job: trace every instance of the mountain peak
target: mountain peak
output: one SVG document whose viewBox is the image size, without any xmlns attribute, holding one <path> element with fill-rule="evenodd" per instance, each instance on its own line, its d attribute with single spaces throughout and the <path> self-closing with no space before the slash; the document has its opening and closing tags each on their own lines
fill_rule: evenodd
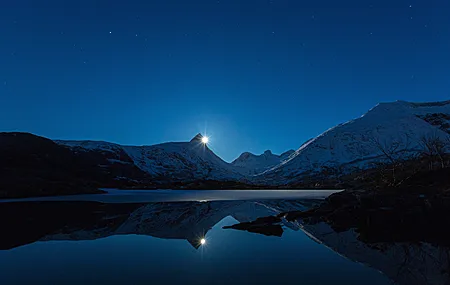
<svg viewBox="0 0 450 285">
<path fill-rule="evenodd" d="M 193 137 L 190 142 L 201 142 L 203 137 L 204 136 L 200 133 L 199 133 Z"/>
<path fill-rule="evenodd" d="M 272 154 L 271 150 L 266 150 L 264 153 L 264 155 L 272 155 Z"/>
</svg>

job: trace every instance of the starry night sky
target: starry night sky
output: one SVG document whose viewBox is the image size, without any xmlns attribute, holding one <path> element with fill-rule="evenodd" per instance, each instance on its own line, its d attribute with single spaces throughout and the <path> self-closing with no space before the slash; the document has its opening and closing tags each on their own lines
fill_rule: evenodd
<svg viewBox="0 0 450 285">
<path fill-rule="evenodd" d="M 260 153 L 269 148 L 276 153 L 298 148 L 303 142 L 333 126 L 359 116 L 379 102 L 400 100 L 413 101 L 450 100 L 450 0 L 307 0 L 177 0 L 144 1 L 44 0 L 0 0 L 0 131 L 25 131 L 56 139 L 90 139 L 137 145 L 189 140 L 197 133 L 206 131 L 211 137 L 211 148 L 228 162 L 244 151 Z"/>
</svg>

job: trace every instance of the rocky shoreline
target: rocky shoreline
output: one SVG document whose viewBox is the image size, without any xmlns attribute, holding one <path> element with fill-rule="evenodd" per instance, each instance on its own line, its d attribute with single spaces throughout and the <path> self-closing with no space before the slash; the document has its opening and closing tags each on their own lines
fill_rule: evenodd
<svg viewBox="0 0 450 285">
<path fill-rule="evenodd" d="M 305 211 L 294 211 L 281 213 L 276 216 L 261 218 L 252 222 L 243 223 L 234 225 L 229 228 L 266 234 L 270 235 L 277 226 L 281 224 L 282 219 L 292 222 L 298 222 L 304 225 L 313 225 L 326 222 L 336 233 L 354 230 L 357 234 L 359 240 L 368 244 L 382 242 L 425 242 L 442 246 L 450 246 L 450 198 L 450 191 L 440 191 L 425 194 L 421 191 L 390 189 L 382 191 L 347 190 L 330 195 L 322 204 Z"/>
</svg>

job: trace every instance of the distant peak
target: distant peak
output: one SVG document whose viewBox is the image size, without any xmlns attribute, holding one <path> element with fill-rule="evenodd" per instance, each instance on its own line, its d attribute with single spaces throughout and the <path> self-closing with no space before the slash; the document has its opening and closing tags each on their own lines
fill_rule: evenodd
<svg viewBox="0 0 450 285">
<path fill-rule="evenodd" d="M 272 154 L 271 150 L 266 150 L 264 153 L 264 155 L 272 155 Z"/>
<path fill-rule="evenodd" d="M 241 154 L 238 158 L 239 159 L 247 159 L 252 156 L 256 156 L 255 155 L 249 152 L 245 152 Z"/>
<path fill-rule="evenodd" d="M 192 138 L 190 142 L 201 142 L 203 137 L 203 134 L 202 136 L 199 132 L 197 135 Z"/>
<path fill-rule="evenodd" d="M 237 162 L 240 162 L 248 160 L 250 157 L 254 157 L 255 155 L 249 152 L 245 152 L 243 153 L 231 163 L 234 164 Z"/>
</svg>

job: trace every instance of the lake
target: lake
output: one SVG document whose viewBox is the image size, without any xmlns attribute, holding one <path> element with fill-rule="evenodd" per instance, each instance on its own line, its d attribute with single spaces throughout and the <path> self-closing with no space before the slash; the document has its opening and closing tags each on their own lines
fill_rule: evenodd
<svg viewBox="0 0 450 285">
<path fill-rule="evenodd" d="M 170 194 L 165 191 L 157 193 L 137 193 L 133 200 L 133 192 L 112 192 L 101 199 L 95 194 L 90 201 L 86 195 L 75 197 L 55 197 L 0 203 L 0 220 L 2 231 L 0 239 L 1 285 L 24 284 L 346 284 L 384 285 L 393 283 L 377 269 L 345 257 L 344 253 L 321 241 L 320 237 L 330 237 L 330 231 L 320 236 L 322 228 L 307 228 L 298 223 L 284 220 L 275 226 L 281 231 L 259 231 L 253 232 L 222 228 L 262 217 L 273 216 L 284 212 L 307 209 L 315 205 L 332 192 L 302 193 L 268 193 L 264 191 L 248 191 L 229 193 L 222 191 L 184 191 Z M 119 204 L 121 194 L 124 202 Z"/>
<path fill-rule="evenodd" d="M 341 191 L 341 190 L 248 190 L 129 190 L 107 189 L 102 189 L 107 194 L 95 194 L 75 195 L 44 197 L 27 198 L 21 199 L 6 199 L 0 200 L 0 203 L 13 202 L 36 201 L 93 201 L 107 203 L 127 203 L 150 202 L 188 201 L 209 201 L 240 200 L 281 199 L 323 199 L 334 193 Z"/>
</svg>

